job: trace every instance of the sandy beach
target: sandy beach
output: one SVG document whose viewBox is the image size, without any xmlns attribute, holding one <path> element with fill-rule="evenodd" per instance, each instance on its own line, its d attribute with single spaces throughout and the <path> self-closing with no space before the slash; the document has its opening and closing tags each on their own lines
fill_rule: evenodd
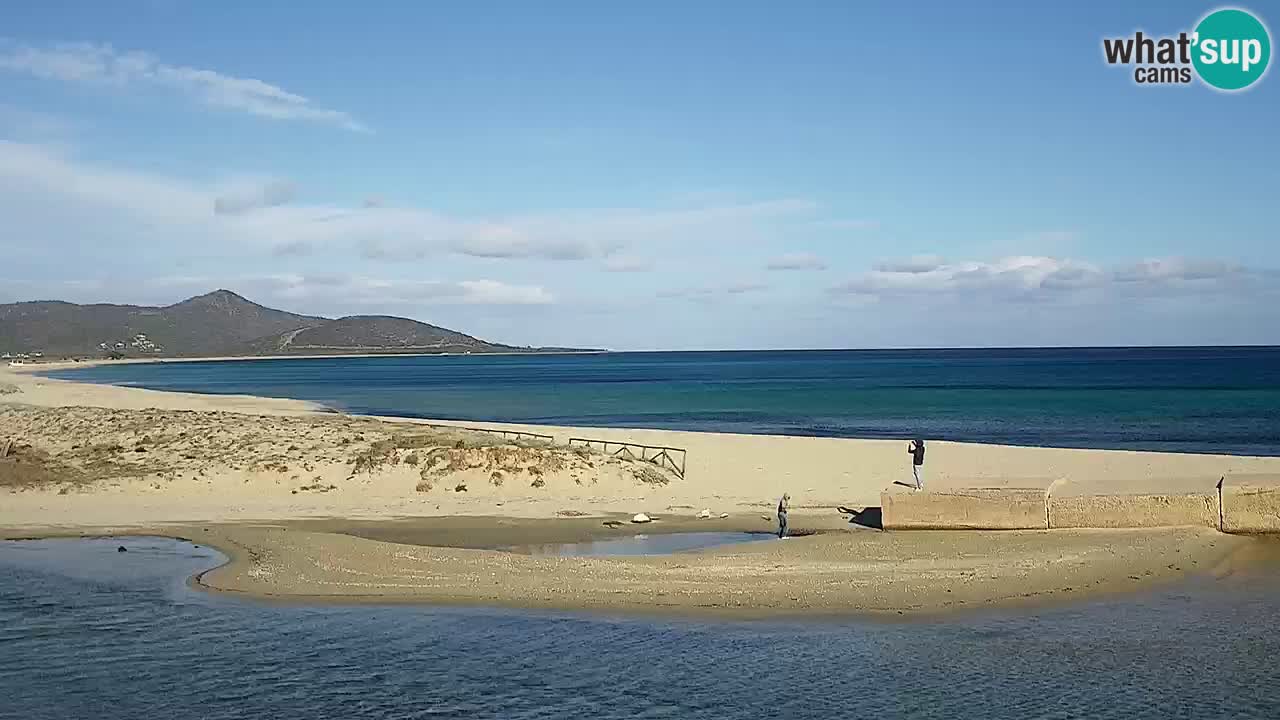
<svg viewBox="0 0 1280 720">
<path fill-rule="evenodd" d="M 1203 528 L 1001 532 L 877 532 L 836 509 L 879 510 L 880 493 L 910 479 L 908 457 L 901 442 L 638 430 L 466 424 L 551 435 L 548 441 L 451 428 L 455 424 L 344 416 L 293 400 L 174 393 L 66 382 L 31 374 L 49 365 L 0 370 L 0 445 L 12 440 L 10 456 L 0 463 L 0 533 L 7 537 L 148 532 L 197 538 L 226 550 L 235 561 L 201 579 L 209 588 L 269 597 L 364 599 L 606 609 L 703 609 L 762 614 L 783 611 L 922 612 L 1125 589 L 1212 568 L 1253 541 Z M 930 445 L 930 489 L 1021 487 L 1039 482 L 1074 491 L 1155 492 L 1208 483 L 1225 473 L 1260 475 L 1280 473 L 1280 459 L 1016 447 L 937 442 Z M 703 530 L 770 531 L 776 498 L 785 491 L 792 495 L 792 529 L 805 536 L 780 542 L 643 558 L 544 558 L 495 548 L 656 532 Z M 570 436 L 683 449 L 684 474 L 642 460 L 565 446 Z M 641 528 L 625 522 L 641 511 L 657 520 Z"/>
</svg>

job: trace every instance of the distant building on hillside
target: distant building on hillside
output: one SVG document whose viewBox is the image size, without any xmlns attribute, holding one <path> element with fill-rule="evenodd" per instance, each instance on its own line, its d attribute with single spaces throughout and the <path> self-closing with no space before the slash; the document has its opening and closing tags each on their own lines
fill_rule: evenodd
<svg viewBox="0 0 1280 720">
<path fill-rule="evenodd" d="M 163 348 L 150 341 L 145 334 L 138 333 L 134 336 L 129 344 L 140 352 L 155 353 L 160 352 Z"/>
</svg>

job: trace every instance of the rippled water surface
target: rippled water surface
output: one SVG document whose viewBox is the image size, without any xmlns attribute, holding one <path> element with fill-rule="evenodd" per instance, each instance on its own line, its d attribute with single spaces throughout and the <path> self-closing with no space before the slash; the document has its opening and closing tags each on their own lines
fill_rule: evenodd
<svg viewBox="0 0 1280 720">
<path fill-rule="evenodd" d="M 1265 574 L 1189 582 L 1150 594 L 1047 610 L 1007 612 L 911 622 L 829 621 L 770 623 L 723 623 L 408 607 L 299 607 L 259 604 L 203 594 L 185 587 L 188 575 L 220 562 L 214 551 L 167 539 L 0 542 L 0 717 L 7 718 L 701 718 L 1280 718 L 1280 602 L 1275 580 Z"/>
<path fill-rule="evenodd" d="M 606 427 L 646 427 L 682 430 L 873 438 L 920 437 L 988 443 L 1272 455 L 1280 455 L 1280 347 L 1194 348 L 1091 348 L 613 353 L 592 355 L 520 355 L 342 358 L 113 365 L 54 372 L 54 377 L 214 394 L 238 393 L 312 400 L 349 411 L 386 415 Z"/>
<path fill-rule="evenodd" d="M 572 543 L 560 543 L 529 546 L 519 549 L 528 551 L 533 554 L 565 557 L 574 556 L 619 556 L 658 555 L 685 552 L 742 543 L 775 540 L 776 536 L 770 533 L 750 532 L 687 532 L 648 535 L 641 533 L 631 537 Z"/>
</svg>

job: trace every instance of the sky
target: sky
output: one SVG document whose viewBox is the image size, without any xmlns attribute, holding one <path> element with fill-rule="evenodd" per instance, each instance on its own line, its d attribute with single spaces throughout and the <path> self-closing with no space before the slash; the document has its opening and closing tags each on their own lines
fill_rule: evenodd
<svg viewBox="0 0 1280 720">
<path fill-rule="evenodd" d="M 1102 59 L 1102 38 L 1187 31 L 1216 4 L 1184 3 L 540 2 L 198 2 L 191 0 L 48 1 L 7 7 L 0 28 L 0 302 L 27 300 L 168 304 L 221 287 L 282 310 L 328 315 L 387 314 L 411 317 L 503 343 L 632 349 L 697 349 L 1239 344 L 1280 344 L 1280 79 L 1273 70 L 1246 92 L 1220 93 L 1204 85 L 1143 87 Z M 1280 23 L 1280 2 L 1247 5 L 1265 22 Z"/>
</svg>

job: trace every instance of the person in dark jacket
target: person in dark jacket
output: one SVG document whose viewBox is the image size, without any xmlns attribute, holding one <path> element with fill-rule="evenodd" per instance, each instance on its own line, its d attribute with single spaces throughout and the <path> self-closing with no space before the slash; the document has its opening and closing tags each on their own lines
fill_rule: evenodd
<svg viewBox="0 0 1280 720">
<path fill-rule="evenodd" d="M 912 467 L 914 480 L 917 490 L 923 490 L 923 470 L 925 455 L 925 443 L 923 439 L 913 439 L 909 445 L 908 453 L 912 455 Z"/>
<path fill-rule="evenodd" d="M 789 494 L 784 493 L 778 505 L 777 511 L 778 527 L 778 537 L 781 539 L 787 537 L 788 527 L 788 515 L 790 498 Z"/>
</svg>

